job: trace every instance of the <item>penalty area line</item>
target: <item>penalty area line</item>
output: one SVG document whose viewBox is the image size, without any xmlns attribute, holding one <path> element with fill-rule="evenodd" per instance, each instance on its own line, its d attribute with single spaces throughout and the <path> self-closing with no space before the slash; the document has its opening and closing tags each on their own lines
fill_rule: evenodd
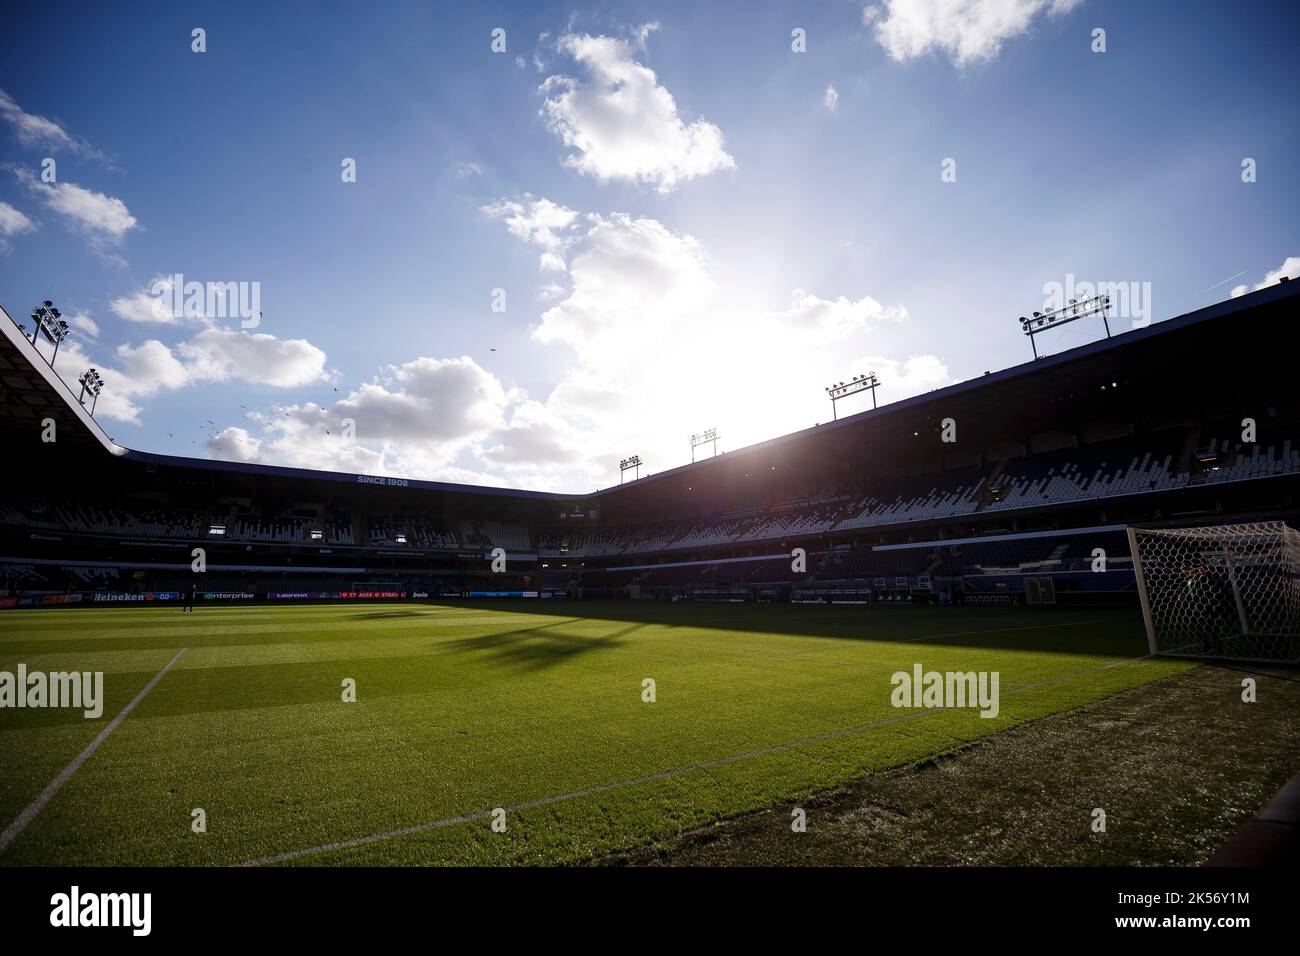
<svg viewBox="0 0 1300 956">
<path fill-rule="evenodd" d="M 54 779 L 19 815 L 17 819 L 0 834 L 0 853 L 4 852 L 72 776 L 95 752 L 109 736 L 154 687 L 187 649 L 182 647 L 169 661 L 80 753 Z"/>
<path fill-rule="evenodd" d="M 938 640 L 946 638 L 1013 632 L 1092 625 L 1102 622 L 1094 620 L 1070 622 L 1051 624 L 1039 624 L 1023 626 L 1003 627 L 952 632 L 903 639 L 889 643 L 911 643 Z"/>
</svg>

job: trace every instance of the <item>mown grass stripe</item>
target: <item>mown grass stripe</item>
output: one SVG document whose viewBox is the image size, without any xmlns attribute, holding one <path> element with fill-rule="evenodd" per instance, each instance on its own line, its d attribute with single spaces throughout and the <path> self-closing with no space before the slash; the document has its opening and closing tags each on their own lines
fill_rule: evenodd
<svg viewBox="0 0 1300 956">
<path fill-rule="evenodd" d="M 79 755 L 70 762 L 0 835 L 0 853 L 4 852 L 8 847 L 62 787 L 93 754 L 153 688 L 188 648 L 181 648 L 168 662 L 83 750 Z"/>
<path fill-rule="evenodd" d="M 523 802 L 503 807 L 507 814 L 528 810 L 655 782 L 660 782 L 703 770 L 712 769 L 868 731 L 907 720 L 943 713 L 943 708 L 912 711 L 804 738 L 641 776 Z M 254 859 L 234 865 L 238 867 L 256 867 L 276 864 L 419 834 L 491 818 L 494 811 L 481 812 L 442 819 Z M 1009 689 L 1007 693 L 1022 691 L 1149 659 L 1152 655 L 1142 655 L 1059 677 L 1051 680 L 1026 684 Z"/>
</svg>

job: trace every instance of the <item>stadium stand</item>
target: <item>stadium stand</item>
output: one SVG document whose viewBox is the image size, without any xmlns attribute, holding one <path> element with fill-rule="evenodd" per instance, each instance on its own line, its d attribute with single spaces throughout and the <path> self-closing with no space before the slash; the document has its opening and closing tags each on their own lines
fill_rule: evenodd
<svg viewBox="0 0 1300 956">
<path fill-rule="evenodd" d="M 1260 346 L 1288 335 L 1300 291 L 1279 286 L 1039 360 L 591 494 L 567 495 L 176 458 L 126 449 L 112 442 L 6 316 L 0 318 L 0 430 L 31 471 L 0 497 L 0 595 L 177 591 L 192 580 L 188 555 L 195 545 L 206 548 L 208 590 L 255 594 L 364 592 L 367 581 L 439 598 L 475 592 L 730 599 L 1016 601 L 1028 594 L 1026 581 L 1051 579 L 1057 600 L 1133 600 L 1133 572 L 1123 528 L 1129 523 L 1226 521 L 1244 515 L 1296 520 L 1300 486 L 1300 415 L 1287 350 Z M 1225 379 L 1213 393 L 1194 385 L 1184 371 L 1212 359 Z M 962 442 L 943 445 L 936 423 L 949 416 L 961 423 Z M 60 441 L 43 446 L 33 425 L 50 416 L 59 422 Z M 491 574 L 485 560 L 494 547 L 510 555 L 508 573 Z M 806 566 L 796 571 L 791 550 L 806 552 Z M 1258 441 L 1247 440 L 1246 420 L 1258 430 Z M 1104 574 L 1095 570 L 1098 550 L 1106 556 Z"/>
</svg>

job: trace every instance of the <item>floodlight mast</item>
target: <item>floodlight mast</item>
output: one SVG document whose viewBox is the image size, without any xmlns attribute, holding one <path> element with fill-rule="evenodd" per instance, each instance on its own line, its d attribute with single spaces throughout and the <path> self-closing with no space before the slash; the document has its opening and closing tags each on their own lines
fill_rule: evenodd
<svg viewBox="0 0 1300 956">
<path fill-rule="evenodd" d="M 701 433 L 690 435 L 691 459 L 694 464 L 696 457 L 696 448 L 701 445 L 706 444 L 712 444 L 712 456 L 716 457 L 717 453 L 717 446 L 718 434 L 716 428 L 711 428 Z"/>
<path fill-rule="evenodd" d="M 92 367 L 80 375 L 78 379 L 82 387 L 78 400 L 84 406 L 85 395 L 89 392 L 92 396 L 92 407 L 89 414 L 93 418 L 97 400 L 103 385 L 103 380 L 96 369 Z"/>
<path fill-rule="evenodd" d="M 639 468 L 642 463 L 639 455 L 634 455 L 620 461 L 620 485 L 623 484 L 624 478 L 626 471 L 635 469 L 635 473 L 634 480 L 639 480 Z"/>
<path fill-rule="evenodd" d="M 879 382 L 875 372 L 871 372 L 866 375 L 858 375 L 848 382 L 841 382 L 825 388 L 832 403 L 833 413 L 833 420 L 837 420 L 837 409 L 836 404 L 839 399 L 867 390 L 872 391 L 873 409 L 877 409 L 876 392 Z"/>
<path fill-rule="evenodd" d="M 1057 309 L 1048 309 L 1045 313 L 1033 312 L 1031 318 L 1019 317 L 1023 333 L 1030 338 L 1032 351 L 1035 359 L 1039 358 L 1034 337 L 1041 332 L 1092 315 L 1098 314 L 1102 316 L 1107 338 L 1111 337 L 1108 320 L 1107 309 L 1111 303 L 1109 295 L 1096 294 L 1082 299 L 1070 299 L 1067 305 Z"/>
<path fill-rule="evenodd" d="M 42 335 L 56 347 L 49 361 L 52 369 L 60 345 L 70 332 L 69 324 L 62 319 L 60 310 L 53 306 L 53 302 L 47 299 L 31 311 L 31 315 L 34 325 L 32 332 L 32 345 L 35 347 L 38 336 Z"/>
</svg>

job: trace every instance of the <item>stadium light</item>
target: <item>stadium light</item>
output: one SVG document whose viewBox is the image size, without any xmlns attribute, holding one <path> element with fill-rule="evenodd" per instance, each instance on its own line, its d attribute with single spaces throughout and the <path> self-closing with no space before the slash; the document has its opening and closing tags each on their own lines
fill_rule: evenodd
<svg viewBox="0 0 1300 956">
<path fill-rule="evenodd" d="M 78 400 L 84 407 L 84 398 L 88 391 L 93 397 L 90 413 L 92 419 L 97 401 L 103 385 L 103 380 L 96 369 L 92 367 L 80 375 L 78 379 L 82 387 Z"/>
<path fill-rule="evenodd" d="M 52 300 L 44 300 L 42 304 L 32 310 L 31 315 L 34 325 L 32 332 L 32 343 L 35 347 L 38 335 L 42 335 L 56 347 L 50 361 L 51 368 L 56 358 L 59 346 L 64 338 L 68 336 L 70 329 L 67 322 L 61 318 L 61 311 L 53 306 Z"/>
<path fill-rule="evenodd" d="M 837 410 L 836 403 L 840 399 L 869 389 L 872 393 L 873 409 L 877 408 L 876 389 L 880 383 L 874 371 L 864 375 L 858 375 L 847 383 L 841 382 L 824 388 L 832 402 L 833 414 L 833 420 L 837 420 Z"/>
<path fill-rule="evenodd" d="M 713 456 L 717 456 L 717 444 L 718 436 L 716 428 L 711 428 L 701 433 L 690 435 L 691 456 L 693 464 L 696 457 L 696 448 L 701 445 L 706 444 L 712 444 L 712 452 Z"/>
<path fill-rule="evenodd" d="M 636 474 L 634 480 L 639 480 L 639 468 L 642 462 L 639 455 L 634 455 L 620 461 L 620 485 L 623 484 L 624 476 L 627 470 L 631 470 L 635 469 Z"/>
<path fill-rule="evenodd" d="M 1049 309 L 1045 312 L 1033 312 L 1031 317 L 1020 317 L 1023 333 L 1029 337 L 1035 360 L 1039 358 L 1034 337 L 1037 333 L 1095 314 L 1101 314 L 1108 339 L 1111 335 L 1106 311 L 1110 304 L 1110 295 L 1095 294 L 1081 299 L 1070 299 L 1067 305 L 1055 310 Z"/>
</svg>

